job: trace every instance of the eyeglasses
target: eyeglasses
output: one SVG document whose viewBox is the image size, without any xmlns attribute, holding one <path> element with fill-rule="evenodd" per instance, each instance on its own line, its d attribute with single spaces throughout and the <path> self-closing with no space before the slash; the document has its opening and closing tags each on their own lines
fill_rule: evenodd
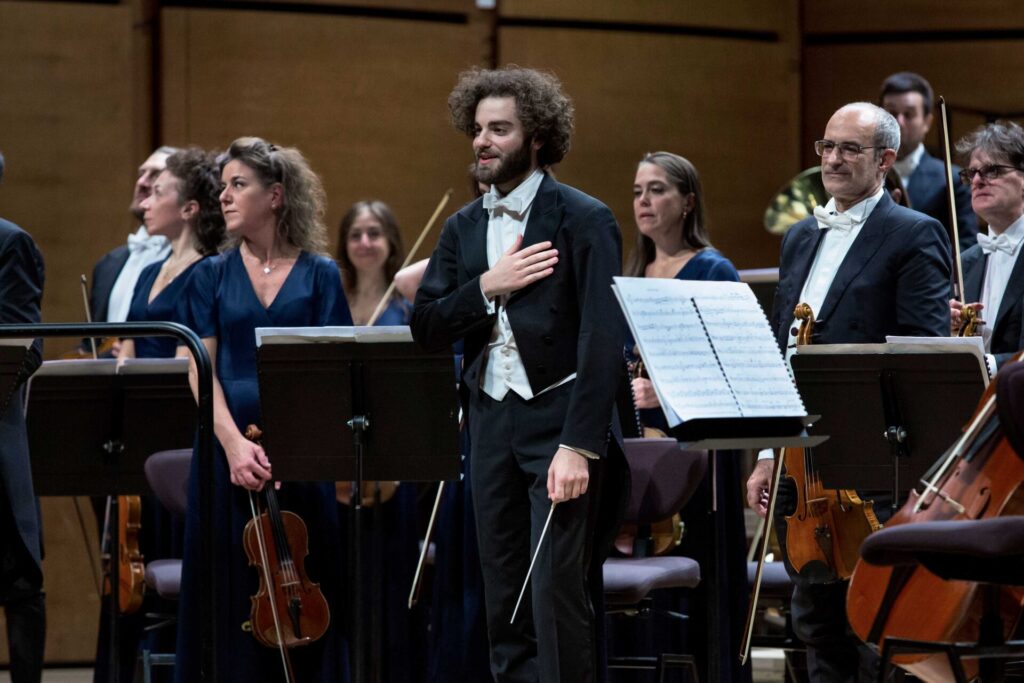
<svg viewBox="0 0 1024 683">
<path fill-rule="evenodd" d="M 1019 170 L 1015 167 L 1007 165 L 994 164 L 980 167 L 981 168 L 965 168 L 959 171 L 959 175 L 961 182 L 966 185 L 971 185 L 975 175 L 979 175 L 985 182 L 990 182 L 995 180 L 1009 172 Z"/>
<path fill-rule="evenodd" d="M 837 143 L 830 140 L 819 140 L 814 143 L 815 152 L 818 156 L 823 157 L 837 150 L 842 159 L 849 162 L 855 161 L 865 150 L 878 148 L 875 146 L 862 146 L 856 143 L 851 142 Z"/>
</svg>

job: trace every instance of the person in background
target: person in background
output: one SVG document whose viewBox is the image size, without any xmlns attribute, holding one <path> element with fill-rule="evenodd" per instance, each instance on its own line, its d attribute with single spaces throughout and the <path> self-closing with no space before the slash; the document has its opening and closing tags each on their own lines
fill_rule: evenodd
<svg viewBox="0 0 1024 683">
<path fill-rule="evenodd" d="M 344 288 L 356 326 L 367 324 L 397 273 L 405 255 L 400 229 L 391 208 L 384 202 L 377 200 L 359 201 L 349 209 L 340 223 L 337 259 L 341 268 Z M 382 312 L 374 322 L 375 325 L 407 325 L 411 312 L 409 301 L 396 289 Z"/>
</svg>

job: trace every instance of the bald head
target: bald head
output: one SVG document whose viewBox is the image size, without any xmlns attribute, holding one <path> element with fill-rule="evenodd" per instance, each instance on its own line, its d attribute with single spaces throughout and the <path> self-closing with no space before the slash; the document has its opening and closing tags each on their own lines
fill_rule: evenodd
<svg viewBox="0 0 1024 683">
<path fill-rule="evenodd" d="M 835 112 L 827 124 L 824 137 L 825 150 L 822 156 L 822 177 L 825 188 L 835 199 L 837 208 L 842 211 L 877 192 L 885 175 L 895 160 L 899 142 L 899 127 L 896 121 L 889 113 L 873 104 L 865 102 L 856 102 L 844 106 Z"/>
</svg>

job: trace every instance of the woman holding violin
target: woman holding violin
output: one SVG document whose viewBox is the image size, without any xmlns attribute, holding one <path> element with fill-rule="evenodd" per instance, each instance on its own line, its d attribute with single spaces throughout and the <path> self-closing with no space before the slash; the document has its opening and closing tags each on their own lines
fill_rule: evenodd
<svg viewBox="0 0 1024 683">
<path fill-rule="evenodd" d="M 166 321 L 183 322 L 182 297 L 188 277 L 201 259 L 215 253 L 225 235 L 224 222 L 220 209 L 220 172 L 214 156 L 196 147 L 173 153 L 167 160 L 166 167 L 154 181 L 152 192 L 141 204 L 146 229 L 151 236 L 164 236 L 171 244 L 171 252 L 163 259 L 144 268 L 137 282 L 127 316 L 127 321 Z M 120 510 L 122 526 L 130 521 L 129 508 L 139 506 L 140 525 L 133 551 L 126 551 L 129 556 L 139 556 L 137 566 L 142 569 L 142 561 L 181 557 L 184 531 L 181 522 L 171 517 L 157 501 L 148 496 L 123 497 L 127 507 Z M 174 607 L 149 603 L 158 599 L 153 593 L 143 602 L 143 583 L 139 576 L 130 589 L 137 593 L 138 609 L 121 618 L 118 635 L 121 654 L 121 680 L 131 680 L 145 623 L 142 615 L 148 612 L 166 612 Z M 176 355 L 175 341 L 171 338 L 150 337 L 121 340 L 119 358 L 170 358 Z M 107 604 L 104 600 L 101 615 L 94 681 L 109 681 Z M 150 642 L 152 651 L 173 651 L 173 640 L 159 644 Z M 161 629 L 150 632 L 148 639 L 153 640 L 168 630 Z M 129 574 L 128 568 L 120 567 L 121 577 Z"/>
<path fill-rule="evenodd" d="M 645 155 L 638 165 L 633 186 L 633 209 L 637 228 L 635 246 L 624 270 L 626 276 L 669 278 L 686 280 L 739 281 L 739 275 L 732 263 L 712 246 L 708 235 L 703 192 L 698 171 L 690 161 L 679 155 L 662 151 Z M 719 527 L 723 537 L 718 547 L 726 549 L 718 564 L 724 585 L 746 585 L 745 539 L 740 492 L 741 475 L 736 458 L 721 457 L 716 459 L 718 508 L 726 519 Z M 731 644 L 739 630 L 747 603 L 744 591 L 731 591 L 728 611 L 721 619 L 722 631 L 717 634 L 707 634 L 701 628 L 689 631 L 685 651 L 696 653 L 702 680 L 707 678 L 706 638 L 718 638 L 723 641 L 721 666 L 724 680 L 737 681 L 750 680 L 750 668 L 740 669 L 733 653 L 739 648 Z M 684 533 L 678 553 L 698 560 L 704 567 L 709 549 L 716 547 L 707 533 L 705 521 L 711 505 L 711 479 L 709 475 L 680 513 Z M 650 380 L 631 371 L 631 387 L 640 421 L 644 426 L 667 431 L 668 426 Z M 704 624 L 705 602 L 700 599 L 687 610 L 692 624 Z M 683 643 L 666 642 L 658 651 L 679 651 Z M 634 367 L 633 344 L 629 339 L 625 355 Z M 674 604 L 667 607 L 679 611 L 682 605 Z M 684 599 L 673 595 L 669 600 L 678 602 Z"/>
<path fill-rule="evenodd" d="M 242 532 L 252 517 L 249 493 L 274 486 L 272 465 L 262 447 L 244 436 L 247 425 L 260 423 L 254 330 L 258 327 L 323 326 L 351 325 L 351 318 L 336 264 L 324 254 L 327 241 L 323 222 L 324 192 L 320 181 L 297 149 L 278 147 L 259 138 L 240 138 L 232 143 L 223 158 L 220 201 L 228 235 L 226 251 L 195 266 L 187 289 L 186 320 L 207 348 L 214 365 L 214 430 L 219 446 L 215 472 L 214 519 L 217 537 L 218 594 L 221 612 L 219 670 L 221 681 L 285 681 L 282 664 L 287 655 L 259 644 L 251 631 L 251 598 L 260 588 L 261 573 L 248 566 Z M 299 514 L 308 526 L 309 554 L 304 563 L 312 582 L 319 582 L 329 605 L 340 605 L 342 566 L 334 489 L 330 483 L 284 483 L 277 492 L 281 509 Z M 175 680 L 184 683 L 198 680 L 200 653 L 199 555 L 198 474 L 193 459 L 186 530 Z M 324 625 L 326 633 L 313 643 L 290 651 L 295 680 L 306 682 L 347 680 L 346 648 L 337 621 Z"/>
<path fill-rule="evenodd" d="M 1024 128 L 1013 122 L 1001 121 L 982 126 L 961 140 L 955 148 L 963 157 L 965 165 L 960 172 L 960 181 L 970 186 L 974 213 L 988 224 L 988 231 L 977 235 L 978 243 L 964 251 L 961 258 L 964 283 L 964 300 L 971 302 L 985 322 L 980 328 L 992 373 L 1024 347 L 1024 265 L 1020 258 L 1024 236 Z M 953 330 L 960 327 L 962 305 L 958 299 L 950 299 Z"/>
</svg>

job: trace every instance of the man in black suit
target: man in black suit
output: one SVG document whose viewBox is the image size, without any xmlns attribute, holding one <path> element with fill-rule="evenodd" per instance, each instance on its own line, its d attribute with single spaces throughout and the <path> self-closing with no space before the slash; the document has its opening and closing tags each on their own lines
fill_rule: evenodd
<svg viewBox="0 0 1024 683">
<path fill-rule="evenodd" d="M 93 322 L 125 322 L 137 278 L 147 265 L 163 259 L 169 254 L 170 246 L 163 236 L 150 236 L 143 225 L 128 238 L 127 244 L 116 248 L 102 257 L 94 266 L 90 295 L 90 308 Z M 154 151 L 139 168 L 129 210 L 141 224 L 143 216 L 142 202 L 150 196 L 155 178 L 165 169 L 167 157 L 177 151 L 174 147 L 163 146 Z"/>
<path fill-rule="evenodd" d="M 621 237 L 613 214 L 602 203 L 551 178 L 543 169 L 561 160 L 569 148 L 573 109 L 555 77 L 527 69 L 509 68 L 492 71 L 474 70 L 464 73 L 448 99 L 454 124 L 473 139 L 476 178 L 492 189 L 448 219 L 418 291 L 412 321 L 414 339 L 428 348 L 444 348 L 464 338 L 463 399 L 468 408 L 472 460 L 471 477 L 483 574 L 492 671 L 497 681 L 593 681 L 596 676 L 597 627 L 588 578 L 597 494 L 593 482 L 606 451 L 625 330 L 610 286 L 621 265 Z M 514 623 L 509 623 L 532 553 L 551 508 L 554 516 L 530 578 L 530 589 Z"/>
<path fill-rule="evenodd" d="M 948 208 L 946 175 L 944 162 L 928 154 L 923 143 L 933 121 L 933 91 L 927 80 L 913 72 L 899 72 L 888 77 L 882 84 L 878 103 L 895 117 L 900 127 L 901 140 L 894 167 L 906 186 L 911 208 L 937 219 L 946 227 L 948 235 L 952 235 Z M 960 247 L 962 252 L 974 245 L 978 228 L 976 218 L 971 209 L 970 193 L 967 187 L 955 182 L 959 168 L 953 166 L 954 192 Z"/>
<path fill-rule="evenodd" d="M 787 355 L 795 345 L 794 307 L 800 302 L 809 303 L 817 319 L 813 336 L 814 343 L 882 343 L 887 335 L 944 336 L 950 332 L 948 296 L 951 267 L 950 246 L 944 228 L 934 219 L 895 204 L 883 189 L 882 180 L 895 159 L 901 132 L 895 119 L 883 109 L 868 103 L 853 103 L 838 110 L 828 122 L 823 139 L 815 142 L 815 150 L 822 158 L 822 182 L 832 198 L 811 217 L 794 225 L 784 236 L 780 260 L 780 277 L 771 319 L 780 347 Z M 850 633 L 845 616 L 846 582 L 822 582 L 793 574 L 795 588 L 792 604 L 794 630 L 807 646 L 809 677 L 814 682 L 873 681 L 878 659 Z M 763 517 L 766 513 L 764 497 L 774 468 L 770 451 L 757 464 L 747 484 L 748 502 Z M 785 548 L 785 523 L 778 532 Z M 844 488 L 841 482 L 828 482 L 831 487 Z"/>
<path fill-rule="evenodd" d="M 26 429 L 23 414 L 24 382 L 41 363 L 41 342 L 37 340 L 26 352 L 22 372 L 14 386 L 0 386 L 0 603 L 5 607 L 12 683 L 37 683 L 41 680 L 45 639 L 45 599 L 43 591 L 41 524 L 37 502 L 33 490 Z M 26 324 L 39 322 L 44 275 L 43 260 L 31 237 L 12 222 L 0 219 L 0 324 Z M 3 158 L 0 154 L 0 179 L 3 174 Z"/>
<path fill-rule="evenodd" d="M 1024 259 L 1020 258 L 1024 236 L 1024 130 L 1016 123 L 1005 121 L 984 125 L 957 143 L 957 150 L 967 162 L 967 167 L 960 172 L 963 184 L 970 187 L 974 211 L 988 224 L 988 233 L 977 235 L 977 243 L 962 254 L 965 301 L 973 303 L 985 321 L 981 330 L 989 360 L 990 371 L 994 372 L 1024 347 Z M 961 312 L 960 302 L 954 299 L 950 303 L 954 327 L 959 327 Z"/>
</svg>

